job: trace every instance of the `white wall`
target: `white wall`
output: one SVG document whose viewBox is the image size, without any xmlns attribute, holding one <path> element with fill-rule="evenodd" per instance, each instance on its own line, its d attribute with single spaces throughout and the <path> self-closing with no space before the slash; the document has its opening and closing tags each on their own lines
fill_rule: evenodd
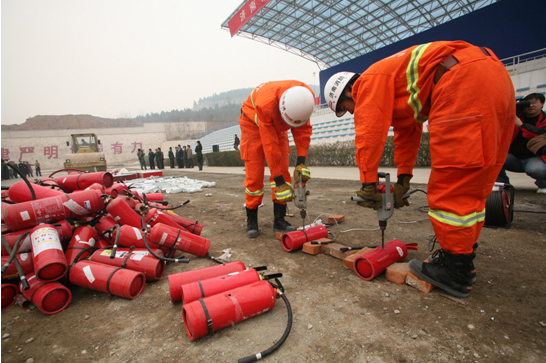
<svg viewBox="0 0 546 363">
<path fill-rule="evenodd" d="M 109 168 L 118 167 L 128 163 L 139 162 L 136 153 L 138 148 L 143 148 L 147 153 L 149 148 L 155 150 L 158 146 L 162 149 L 166 157 L 168 157 L 168 147 L 190 143 L 185 139 L 167 141 L 173 139 L 172 130 L 178 126 L 159 123 L 153 123 L 138 127 L 91 129 L 45 130 L 21 131 L 4 131 L 1 135 L 1 144 L 2 158 L 16 161 L 21 160 L 34 164 L 35 160 L 39 161 L 43 169 L 62 169 L 66 154 L 70 154 L 70 147 L 66 145 L 71 133 L 95 133 L 101 142 L 101 150 L 105 155 Z M 195 131 L 199 131 L 205 123 L 196 126 L 196 128 L 180 127 L 180 129 Z"/>
</svg>

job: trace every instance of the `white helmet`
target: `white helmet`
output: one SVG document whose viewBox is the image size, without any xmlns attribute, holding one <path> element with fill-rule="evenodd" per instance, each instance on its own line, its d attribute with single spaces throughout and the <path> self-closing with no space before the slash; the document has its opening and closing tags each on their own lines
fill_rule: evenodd
<svg viewBox="0 0 546 363">
<path fill-rule="evenodd" d="M 335 115 L 339 117 L 343 116 L 346 112 L 336 112 L 337 105 L 343 95 L 344 90 L 347 85 L 355 75 L 355 73 L 349 72 L 339 72 L 330 77 L 325 86 L 324 91 L 325 99 L 329 106 L 337 114 Z"/>
<path fill-rule="evenodd" d="M 295 128 L 305 125 L 309 120 L 314 108 L 314 95 L 308 88 L 301 86 L 294 86 L 285 91 L 280 98 L 279 106 L 279 110 L 285 123 L 294 128 Z"/>
</svg>

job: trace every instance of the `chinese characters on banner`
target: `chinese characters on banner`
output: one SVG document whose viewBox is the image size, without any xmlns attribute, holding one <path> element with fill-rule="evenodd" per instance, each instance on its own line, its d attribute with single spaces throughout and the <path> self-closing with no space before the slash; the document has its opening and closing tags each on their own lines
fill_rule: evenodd
<svg viewBox="0 0 546 363">
<path fill-rule="evenodd" d="M 33 154 L 34 152 L 34 147 L 20 147 L 20 154 L 19 161 L 22 161 L 24 153 L 25 154 Z"/>
<path fill-rule="evenodd" d="M 45 146 L 43 149 L 43 155 L 48 157 L 48 159 L 59 159 L 59 146 L 55 145 Z M 18 161 L 22 161 L 25 154 L 35 154 L 35 146 L 25 146 L 23 147 L 19 147 L 20 155 Z M 114 155 L 118 154 L 122 154 L 123 150 L 123 143 L 117 142 L 111 145 L 111 150 L 113 150 Z M 7 148 L 1 147 L 1 160 L 10 160 L 11 151 Z M 136 153 L 137 150 L 143 148 L 143 142 L 135 142 L 130 143 L 133 147 L 131 153 Z M 102 143 L 100 145 L 99 152 L 104 152 Z M 30 160 L 33 158 L 29 156 Z M 71 147 L 71 153 L 73 150 Z"/>
<path fill-rule="evenodd" d="M 114 151 L 114 155 L 118 154 L 122 154 L 122 149 L 123 143 L 116 142 L 115 144 L 111 144 L 112 147 L 110 148 Z"/>
<path fill-rule="evenodd" d="M 140 149 L 142 149 L 142 143 L 133 142 L 133 144 L 132 142 L 133 148 L 132 153 L 136 152 L 135 151 L 135 150 Z M 137 147 L 138 145 L 138 149 Z"/>
<path fill-rule="evenodd" d="M 1 159 L 4 160 L 9 160 L 9 156 L 10 152 L 8 148 L 3 148 L 2 146 L 1 151 Z"/>
<path fill-rule="evenodd" d="M 228 20 L 228 24 L 231 36 L 232 37 L 258 12 L 271 0 L 248 0 L 233 16 L 232 18 Z"/>
<path fill-rule="evenodd" d="M 53 159 L 58 159 L 58 146 L 54 145 L 56 146 L 48 146 L 44 147 L 44 156 L 48 156 L 48 159 L 55 158 Z"/>
</svg>

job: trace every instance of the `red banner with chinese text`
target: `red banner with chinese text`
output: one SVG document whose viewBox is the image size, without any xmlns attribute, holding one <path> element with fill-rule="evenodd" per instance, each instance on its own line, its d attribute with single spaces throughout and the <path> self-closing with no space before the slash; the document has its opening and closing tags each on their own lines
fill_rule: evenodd
<svg viewBox="0 0 546 363">
<path fill-rule="evenodd" d="M 228 22 L 229 27 L 231 36 L 232 37 L 257 13 L 271 0 L 248 0 L 234 15 Z"/>
</svg>

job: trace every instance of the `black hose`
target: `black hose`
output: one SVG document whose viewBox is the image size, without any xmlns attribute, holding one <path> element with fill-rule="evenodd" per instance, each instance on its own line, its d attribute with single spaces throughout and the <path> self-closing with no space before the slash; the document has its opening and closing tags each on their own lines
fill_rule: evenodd
<svg viewBox="0 0 546 363">
<path fill-rule="evenodd" d="M 27 280 L 22 268 L 18 260 L 15 258 L 14 262 L 19 275 L 19 276 L 23 290 L 27 291 L 30 287 Z M 4 247 L 8 252 L 11 256 L 12 251 L 4 236 L 1 237 L 1 242 Z"/>
<path fill-rule="evenodd" d="M 242 358 L 237 361 L 240 363 L 248 363 L 256 361 L 263 358 L 272 353 L 280 347 L 284 342 L 287 338 L 290 332 L 292 324 L 293 319 L 291 306 L 288 300 L 284 294 L 284 292 L 278 291 L 279 296 L 283 299 L 287 308 L 288 317 L 288 321 L 287 326 L 283 335 L 280 340 L 268 349 L 262 352 L 249 356 Z M 271 285 L 275 287 L 274 283 Z"/>
<path fill-rule="evenodd" d="M 119 224 L 115 224 L 114 227 L 116 231 L 116 235 L 114 243 L 111 254 L 110 255 L 110 259 L 114 259 L 117 251 L 119 239 L 120 237 L 120 228 Z"/>
<path fill-rule="evenodd" d="M 34 191 L 30 183 L 24 175 L 20 172 L 18 168 L 13 165 L 8 163 L 6 165 L 13 169 L 18 174 L 19 174 L 28 187 L 30 191 L 32 198 L 32 200 L 36 200 L 36 196 Z"/>
<path fill-rule="evenodd" d="M 177 259 L 163 257 L 156 254 L 153 251 L 149 246 L 147 242 L 146 236 L 147 232 L 143 232 L 143 240 L 147 250 L 156 258 L 163 261 L 168 262 L 172 262 L 189 263 L 190 261 L 189 259 L 181 258 L 175 258 Z"/>
<path fill-rule="evenodd" d="M 20 241 L 26 237 L 30 232 L 31 231 L 27 231 L 25 232 L 19 236 L 14 245 L 13 249 L 10 254 L 9 258 L 5 265 L 1 267 L 1 275 L 4 275 L 5 272 L 15 257 L 17 250 L 18 250 Z"/>
</svg>

